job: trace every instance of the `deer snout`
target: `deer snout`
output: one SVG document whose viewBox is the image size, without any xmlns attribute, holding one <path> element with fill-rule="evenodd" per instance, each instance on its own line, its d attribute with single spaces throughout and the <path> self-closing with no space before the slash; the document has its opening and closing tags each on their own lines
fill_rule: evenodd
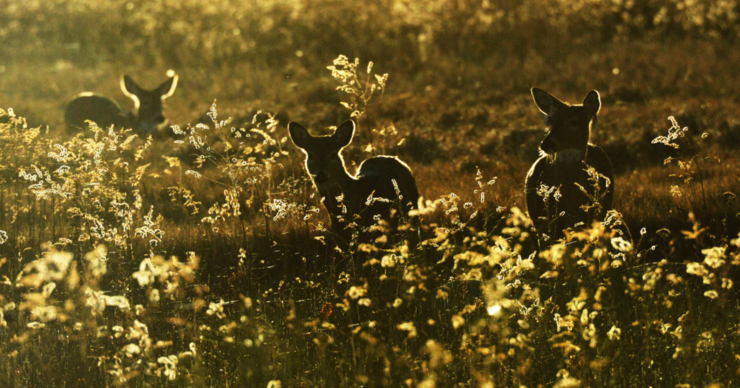
<svg viewBox="0 0 740 388">
<path fill-rule="evenodd" d="M 160 130 L 166 127 L 168 123 L 167 119 L 163 115 L 159 115 L 148 119 L 140 121 L 140 128 L 141 132 L 145 134 L 149 134 L 155 131 Z"/>
<path fill-rule="evenodd" d="M 141 133 L 147 135 L 153 132 L 158 128 L 158 124 L 154 122 L 150 121 L 142 121 L 140 124 L 140 129 Z"/>
<path fill-rule="evenodd" d="M 320 171 L 319 173 L 313 175 L 313 179 L 317 184 L 321 184 L 327 182 L 329 178 L 328 174 L 325 172 L 324 171 Z"/>
<path fill-rule="evenodd" d="M 548 154 L 552 154 L 556 152 L 556 141 L 549 136 L 547 136 L 542 142 L 540 146 L 541 150 Z"/>
</svg>

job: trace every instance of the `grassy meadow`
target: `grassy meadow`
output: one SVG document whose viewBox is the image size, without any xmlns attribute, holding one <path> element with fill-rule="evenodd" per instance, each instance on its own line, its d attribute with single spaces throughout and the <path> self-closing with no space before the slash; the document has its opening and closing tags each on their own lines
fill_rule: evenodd
<svg viewBox="0 0 740 388">
<path fill-rule="evenodd" d="M 733 0 L 688 1 L 380 0 L 375 2 L 322 0 L 187 1 L 0 0 L 0 291 L 0 387 L 732 387 L 740 385 L 740 296 L 733 282 L 740 280 L 740 51 L 739 4 Z M 535 85 L 570 103 L 580 103 L 590 90 L 599 90 L 603 103 L 591 141 L 606 150 L 616 170 L 614 209 L 604 222 L 568 232 L 562 242 L 539 239 L 525 211 L 524 180 L 546 132 L 529 90 Z M 320 135 L 352 116 L 359 122 L 356 136 L 343 154 L 351 173 L 371 155 L 396 155 L 410 165 L 424 200 L 415 221 L 398 226 L 382 220 L 370 228 L 354 227 L 349 238 L 333 234 L 319 195 L 303 167 L 304 154 L 290 142 L 286 125 L 295 120 Z M 64 107 L 78 92 L 95 91 L 134 109 L 119 87 L 120 76 L 127 73 L 148 89 L 164 81 L 168 72 L 180 75 L 177 92 L 164 103 L 172 128 L 147 138 L 122 128 L 69 132 L 64 123 Z"/>
</svg>

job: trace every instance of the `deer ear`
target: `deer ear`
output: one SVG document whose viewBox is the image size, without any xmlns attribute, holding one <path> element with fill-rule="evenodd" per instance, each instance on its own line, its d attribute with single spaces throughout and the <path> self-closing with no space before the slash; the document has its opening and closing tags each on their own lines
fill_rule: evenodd
<svg viewBox="0 0 740 388">
<path fill-rule="evenodd" d="M 292 141 L 298 148 L 305 149 L 308 145 L 309 139 L 312 137 L 309 133 L 307 129 L 301 125 L 295 122 L 290 122 L 288 125 L 289 134 Z"/>
<path fill-rule="evenodd" d="M 350 144 L 354 135 L 355 129 L 355 124 L 353 120 L 347 120 L 339 126 L 336 130 L 334 135 L 332 136 L 338 146 L 342 148 Z"/>
<path fill-rule="evenodd" d="M 127 75 L 123 75 L 120 82 L 120 87 L 124 94 L 131 98 L 134 98 L 131 96 L 136 96 L 141 94 L 141 88 L 132 78 Z"/>
<path fill-rule="evenodd" d="M 556 99 L 544 90 L 534 87 L 531 90 L 532 96 L 536 105 L 541 112 L 546 115 L 550 113 L 552 107 L 557 99 Z"/>
<path fill-rule="evenodd" d="M 162 100 L 163 100 L 173 95 L 177 86 L 179 77 L 175 75 L 170 78 L 155 89 L 155 92 L 160 95 Z"/>
<path fill-rule="evenodd" d="M 595 90 L 589 92 L 583 101 L 583 105 L 589 118 L 594 118 L 599 111 L 601 106 L 601 102 L 599 93 Z"/>
</svg>

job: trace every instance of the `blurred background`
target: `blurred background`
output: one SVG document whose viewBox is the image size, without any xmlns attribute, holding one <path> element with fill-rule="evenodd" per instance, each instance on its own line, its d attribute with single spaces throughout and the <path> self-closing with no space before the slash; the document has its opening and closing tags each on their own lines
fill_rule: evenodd
<svg viewBox="0 0 740 388">
<path fill-rule="evenodd" d="M 693 97 L 734 95 L 737 76 L 732 70 L 738 55 L 733 47 L 739 32 L 736 1 L 649 0 L 575 1 L 491 1 L 485 0 L 431 1 L 382 0 L 373 2 L 321 0 L 299 1 L 133 1 L 33 1 L 1 1 L 0 23 L 2 102 L 17 108 L 29 106 L 40 123 L 59 122 L 59 106 L 78 92 L 90 89 L 119 98 L 117 79 L 123 71 L 153 87 L 169 68 L 182 75 L 179 97 L 169 102 L 177 122 L 187 122 L 205 112 L 213 99 L 218 99 L 231 110 L 264 100 L 262 109 L 286 108 L 293 115 L 305 115 L 298 105 L 332 102 L 338 98 L 325 67 L 340 54 L 375 62 L 379 72 L 392 74 L 388 93 L 421 95 L 442 87 L 474 93 L 484 104 L 526 95 L 530 87 L 536 84 L 568 97 L 585 95 L 588 90 L 599 89 L 607 100 L 642 101 L 674 94 Z"/>
<path fill-rule="evenodd" d="M 482 386 L 573 386 L 569 372 L 585 386 L 697 386 L 737 377 L 737 303 L 732 281 L 738 262 L 740 142 L 739 4 L 734 0 L 344 0 L 0 0 L 0 109 L 12 108 L 41 134 L 3 116 L 0 137 L 0 263 L 7 286 L 0 295 L 0 330 L 6 323 L 16 335 L 0 336 L 1 376 L 15 386 L 107 386 L 173 386 L 162 375 L 186 386 L 279 386 L 271 380 L 282 379 L 286 386 L 427 386 L 478 383 Z M 364 103 L 355 141 L 342 152 L 351 171 L 374 152 L 400 156 L 412 168 L 422 196 L 439 206 L 423 216 L 417 237 L 395 231 L 352 250 L 342 250 L 326 229 L 329 219 L 303 166 L 304 155 L 291 144 L 285 125 L 296 120 L 317 135 L 351 117 L 344 103 L 359 104 L 329 69 L 342 54 L 353 64 L 364 84 L 380 84 L 372 75 L 388 75 L 385 88 Z M 591 140 L 607 152 L 616 170 L 615 206 L 631 232 L 618 240 L 603 228 L 574 237 L 578 245 L 541 250 L 524 213 L 523 183 L 545 133 L 542 119 L 529 94 L 534 85 L 570 103 L 580 103 L 591 89 L 601 92 L 602 106 Z M 180 76 L 176 92 L 164 102 L 167 119 L 189 132 L 177 138 L 170 129 L 151 140 L 75 134 L 64 127 L 64 108 L 80 92 L 93 91 L 134 109 L 119 87 L 121 74 L 128 74 L 146 89 L 161 84 L 172 71 Z M 578 264 L 577 273 L 556 277 L 570 258 Z M 653 144 L 668 132 L 685 134 L 670 144 Z M 205 137 L 213 146 L 199 148 L 190 135 Z M 218 120 L 206 116 L 215 101 Z M 64 263 L 58 275 L 41 276 Z"/>
</svg>

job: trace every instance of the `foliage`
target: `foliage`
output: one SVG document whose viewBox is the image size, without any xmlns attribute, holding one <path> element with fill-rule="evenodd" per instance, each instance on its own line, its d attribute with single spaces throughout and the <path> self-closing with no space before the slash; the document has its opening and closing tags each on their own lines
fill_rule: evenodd
<svg viewBox="0 0 740 388">
<path fill-rule="evenodd" d="M 731 384 L 738 377 L 738 278 L 740 251 L 737 193 L 738 104 L 734 96 L 738 5 L 733 1 L 695 2 L 664 0 L 638 2 L 444 1 L 108 1 L 5 2 L 0 13 L 0 38 L 5 48 L 0 85 L 27 120 L 10 110 L 0 112 L 0 373 L 0 386 L 529 386 L 699 386 Z M 604 221 L 565 232 L 565 239 L 541 245 L 522 206 L 522 181 L 541 139 L 538 115 L 525 91 L 534 84 L 553 87 L 570 97 L 598 87 L 605 99 L 593 140 L 607 151 L 617 169 L 615 205 Z M 284 124 L 300 116 L 321 129 L 353 115 L 363 121 L 358 141 L 343 151 L 349 167 L 375 152 L 397 154 L 412 167 L 424 198 L 411 223 L 382 221 L 355 232 L 349 245 L 327 231 L 328 217 L 302 164 L 304 156 L 289 143 Z M 120 72 L 147 71 L 158 80 L 167 68 L 177 68 L 183 83 L 168 104 L 179 124 L 155 138 L 143 138 L 126 129 L 92 127 L 70 139 L 61 128 L 60 101 L 88 87 L 114 96 Z M 542 195 L 556 201 L 556 188 L 542 188 Z M 671 114 L 671 128 L 665 137 L 661 121 Z M 371 75 L 376 66 L 391 74 Z"/>
</svg>

